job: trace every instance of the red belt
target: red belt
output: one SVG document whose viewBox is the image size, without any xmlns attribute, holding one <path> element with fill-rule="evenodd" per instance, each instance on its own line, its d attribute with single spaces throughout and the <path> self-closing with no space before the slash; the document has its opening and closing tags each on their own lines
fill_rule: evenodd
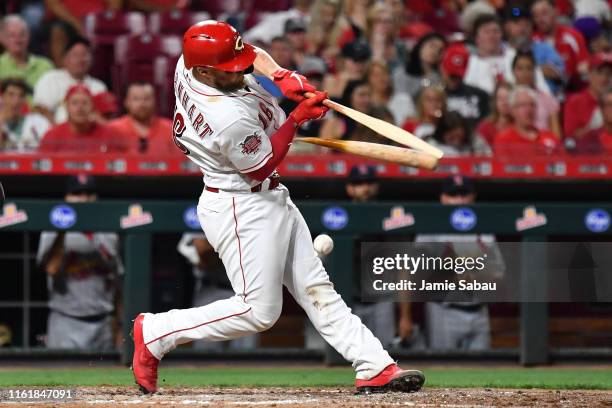
<svg viewBox="0 0 612 408">
<path fill-rule="evenodd" d="M 280 182 L 280 177 L 276 176 L 277 177 L 270 177 L 270 182 L 268 188 L 268 190 L 272 190 L 279 186 Z M 252 192 L 260 192 L 262 189 L 263 182 L 249 189 Z M 205 186 L 205 190 L 209 191 L 210 192 L 217 193 L 219 192 L 219 188 L 211 187 L 209 186 Z"/>
</svg>

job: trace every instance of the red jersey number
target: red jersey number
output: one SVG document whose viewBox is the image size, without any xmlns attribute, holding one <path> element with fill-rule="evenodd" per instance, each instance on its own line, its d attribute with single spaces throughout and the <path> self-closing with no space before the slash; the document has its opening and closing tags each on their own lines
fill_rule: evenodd
<svg viewBox="0 0 612 408">
<path fill-rule="evenodd" d="M 185 121 L 180 112 L 176 112 L 174 116 L 173 125 L 173 140 L 176 145 L 184 154 L 188 155 L 190 152 L 179 140 L 182 136 L 185 130 Z"/>
</svg>

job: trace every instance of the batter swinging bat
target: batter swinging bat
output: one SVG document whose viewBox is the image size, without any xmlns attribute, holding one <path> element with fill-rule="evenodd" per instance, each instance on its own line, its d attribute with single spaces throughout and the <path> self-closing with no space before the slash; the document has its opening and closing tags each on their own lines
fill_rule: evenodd
<svg viewBox="0 0 612 408">
<path fill-rule="evenodd" d="M 336 102 L 327 99 L 322 102 L 327 107 L 345 115 L 367 127 L 384 137 L 394 141 L 405 146 L 411 147 L 415 149 L 431 155 L 438 159 L 442 158 L 443 152 L 439 149 L 431 145 L 403 129 L 385 121 L 370 116 L 366 114 L 345 106 Z M 315 95 L 309 92 L 304 95 L 309 98 Z"/>
<path fill-rule="evenodd" d="M 435 169 L 438 162 L 437 158 L 427 154 L 399 147 L 365 142 L 345 140 L 332 140 L 313 137 L 298 137 L 295 140 L 331 148 L 359 156 L 420 168 L 431 170 Z"/>
</svg>

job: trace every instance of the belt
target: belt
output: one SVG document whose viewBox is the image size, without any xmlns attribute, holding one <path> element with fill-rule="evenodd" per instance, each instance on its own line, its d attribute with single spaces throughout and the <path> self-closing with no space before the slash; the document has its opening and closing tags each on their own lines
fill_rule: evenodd
<svg viewBox="0 0 612 408">
<path fill-rule="evenodd" d="M 278 176 L 272 176 L 268 178 L 270 181 L 267 190 L 272 190 L 279 186 L 280 182 L 280 177 Z M 260 192 L 262 190 L 264 182 L 261 183 L 251 188 L 250 191 L 254 193 L 256 192 Z M 209 191 L 210 192 L 217 193 L 221 190 L 220 189 L 215 187 L 205 186 L 205 190 Z"/>
</svg>

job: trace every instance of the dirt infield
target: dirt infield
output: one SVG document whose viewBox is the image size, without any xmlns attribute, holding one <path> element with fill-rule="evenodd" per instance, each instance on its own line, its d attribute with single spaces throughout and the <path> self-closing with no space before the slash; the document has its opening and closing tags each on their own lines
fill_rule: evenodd
<svg viewBox="0 0 612 408">
<path fill-rule="evenodd" d="M 152 396 L 143 396 L 134 387 L 81 387 L 75 390 L 76 398 L 72 401 L 40 402 L 30 405 L 38 407 L 56 407 L 93 406 L 102 408 L 119 406 L 146 407 L 198 406 L 215 407 L 243 407 L 247 406 L 272 407 L 298 406 L 307 408 L 336 406 L 341 407 L 381 407 L 404 406 L 433 407 L 485 407 L 498 406 L 531 407 L 536 406 L 553 407 L 612 407 L 612 391 L 518 389 L 460 389 L 426 388 L 418 393 L 406 394 L 396 393 L 384 394 L 356 395 L 352 388 L 345 387 L 323 388 L 283 388 L 271 387 L 249 388 L 161 388 L 159 393 Z"/>
</svg>

